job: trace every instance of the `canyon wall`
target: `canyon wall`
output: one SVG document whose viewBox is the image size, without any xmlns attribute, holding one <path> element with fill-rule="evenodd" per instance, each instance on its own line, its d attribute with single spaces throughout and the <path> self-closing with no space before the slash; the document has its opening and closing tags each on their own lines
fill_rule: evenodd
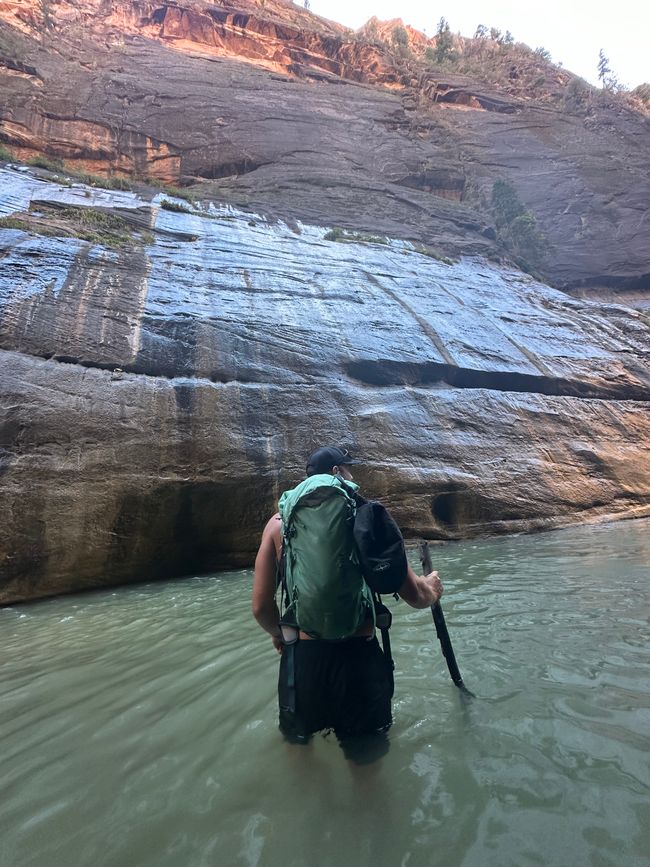
<svg viewBox="0 0 650 867">
<path fill-rule="evenodd" d="M 650 252 L 647 117 L 622 104 L 576 114 L 559 107 L 571 74 L 558 72 L 553 84 L 560 97 L 536 100 L 517 90 L 420 65 L 287 3 L 0 3 L 0 139 L 9 150 L 0 180 L 0 603 L 73 590 L 248 565 L 280 492 L 302 478 L 305 457 L 316 444 L 344 444 L 365 461 L 356 474 L 366 493 L 387 502 L 407 535 L 449 540 L 485 533 L 517 532 L 650 514 L 650 324 L 646 310 Z M 530 249 L 511 244 L 515 231 L 495 192 L 500 191 L 529 228 Z M 133 190 L 105 190 L 96 176 L 129 179 Z M 190 202 L 159 188 L 189 184 Z M 568 293 L 600 293 L 597 303 Z M 44 168 L 20 165 L 36 155 Z M 637 310 L 611 300 L 632 298 Z"/>
</svg>

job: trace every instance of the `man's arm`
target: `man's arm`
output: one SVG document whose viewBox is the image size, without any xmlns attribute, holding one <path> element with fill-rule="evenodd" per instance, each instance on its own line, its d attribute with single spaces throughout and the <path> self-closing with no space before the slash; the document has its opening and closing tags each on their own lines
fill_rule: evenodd
<svg viewBox="0 0 650 867">
<path fill-rule="evenodd" d="M 424 609 L 436 603 L 440 598 L 444 591 L 443 587 L 437 572 L 434 571 L 424 576 L 417 576 L 409 564 L 406 579 L 398 592 L 400 597 L 413 607 L 419 609 Z"/>
<path fill-rule="evenodd" d="M 278 515 L 274 515 L 268 522 L 264 530 L 255 563 L 252 599 L 252 609 L 253 615 L 261 627 L 271 635 L 275 647 L 280 653 L 282 649 L 282 638 L 279 626 L 280 613 L 275 600 L 277 563 L 281 544 L 281 523 Z"/>
</svg>

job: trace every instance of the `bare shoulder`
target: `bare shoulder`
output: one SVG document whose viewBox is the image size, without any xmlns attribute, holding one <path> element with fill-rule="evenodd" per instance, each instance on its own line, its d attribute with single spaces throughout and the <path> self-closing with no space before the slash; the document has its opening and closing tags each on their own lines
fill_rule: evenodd
<svg viewBox="0 0 650 867">
<path fill-rule="evenodd" d="M 282 521 L 278 512 L 270 518 L 265 526 L 262 536 L 260 547 L 261 550 L 268 546 L 274 549 L 276 557 L 280 556 L 282 540 Z"/>
<path fill-rule="evenodd" d="M 281 539 L 281 530 L 282 526 L 280 513 L 277 513 L 270 518 L 265 526 L 263 533 L 263 536 L 269 536 L 273 538 Z"/>
</svg>

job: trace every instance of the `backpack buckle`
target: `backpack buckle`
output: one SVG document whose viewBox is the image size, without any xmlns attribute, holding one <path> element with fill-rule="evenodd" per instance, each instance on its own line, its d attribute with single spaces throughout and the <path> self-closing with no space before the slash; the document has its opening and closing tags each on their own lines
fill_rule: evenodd
<svg viewBox="0 0 650 867">
<path fill-rule="evenodd" d="M 392 612 L 382 603 L 375 603 L 375 619 L 377 628 L 384 630 L 390 629 L 392 622 Z"/>
</svg>

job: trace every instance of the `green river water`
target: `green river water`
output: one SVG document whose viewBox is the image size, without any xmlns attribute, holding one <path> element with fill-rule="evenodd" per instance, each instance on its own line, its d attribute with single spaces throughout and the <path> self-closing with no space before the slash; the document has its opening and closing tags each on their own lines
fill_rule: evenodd
<svg viewBox="0 0 650 867">
<path fill-rule="evenodd" d="M 365 766 L 347 761 L 333 736 L 318 736 L 309 747 L 284 745 L 276 726 L 277 659 L 269 638 L 252 622 L 249 612 L 251 573 L 247 571 L 70 596 L 0 610 L 0 732 L 1 736 L 0 865 L 9 867 L 159 867 L 375 865 L 379 867 L 523 867 L 527 865 L 639 867 L 650 864 L 650 520 L 639 520 L 542 534 L 466 542 L 433 548 L 434 562 L 446 583 L 444 609 L 464 681 L 479 697 L 465 700 L 449 679 L 428 613 L 393 602 L 392 644 L 396 665 L 395 719 L 386 756 Z"/>
</svg>

